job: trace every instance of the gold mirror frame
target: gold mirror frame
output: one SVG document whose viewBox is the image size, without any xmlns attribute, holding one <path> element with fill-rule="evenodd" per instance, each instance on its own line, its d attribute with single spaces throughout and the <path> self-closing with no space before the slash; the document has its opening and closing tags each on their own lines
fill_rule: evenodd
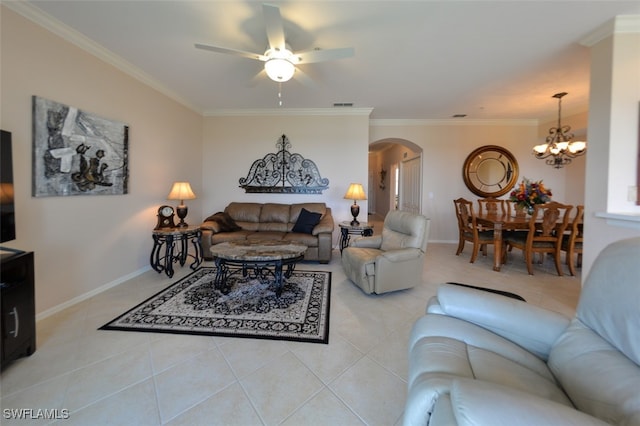
<svg viewBox="0 0 640 426">
<path fill-rule="evenodd" d="M 487 145 L 475 149 L 466 159 L 463 166 L 463 177 L 465 184 L 471 192 L 482 197 L 498 197 L 507 193 L 513 188 L 517 181 L 518 177 L 518 164 L 515 158 L 509 151 L 502 147 L 494 145 Z"/>
</svg>

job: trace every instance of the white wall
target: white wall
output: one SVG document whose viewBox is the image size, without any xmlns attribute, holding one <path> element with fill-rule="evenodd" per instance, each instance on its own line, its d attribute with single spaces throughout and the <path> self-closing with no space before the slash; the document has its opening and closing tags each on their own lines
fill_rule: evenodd
<svg viewBox="0 0 640 426">
<path fill-rule="evenodd" d="M 368 128 L 370 109 L 353 109 L 343 112 L 332 109 L 303 111 L 272 110 L 252 112 L 239 112 L 235 115 L 210 116 L 204 119 L 204 143 L 202 155 L 203 173 L 203 196 L 202 213 L 203 217 L 222 210 L 230 201 L 273 202 L 279 203 L 324 202 L 331 208 L 337 229 L 337 222 L 351 219 L 350 206 L 352 202 L 343 198 L 351 181 L 362 183 L 366 192 L 368 188 Z M 329 179 L 329 188 L 321 194 L 248 194 L 239 186 L 238 179 L 246 177 L 252 163 L 268 154 L 278 152 L 276 145 L 282 133 L 286 135 L 291 145 L 289 150 L 315 162 L 322 177 Z M 359 202 L 361 208 L 359 218 L 366 218 L 368 211 L 367 202 Z M 337 242 L 338 232 L 334 232 L 334 242 Z"/>
<path fill-rule="evenodd" d="M 157 207 L 165 202 L 173 180 L 190 180 L 196 195 L 201 195 L 201 166 L 202 116 L 194 112 L 17 14 L 2 6 L 1 15 L 1 128 L 12 132 L 17 232 L 17 239 L 4 246 L 35 252 L 36 312 L 40 314 L 109 286 L 126 276 L 148 268 L 152 244 L 151 231 L 155 225 Z M 100 116 L 129 124 L 129 194 L 117 196 L 84 196 L 35 198 L 31 197 L 32 171 L 32 94 L 86 110 Z M 199 224 L 200 199 L 187 202 L 192 207 L 189 219 Z"/>
<path fill-rule="evenodd" d="M 627 24 L 627 31 L 635 27 L 635 32 L 611 34 L 591 45 L 591 77 L 589 129 L 590 141 L 586 172 L 585 239 L 583 266 L 583 277 L 585 277 L 591 265 L 600 251 L 611 242 L 640 235 L 640 207 L 627 200 L 627 187 L 635 185 L 638 162 L 639 139 L 640 61 L 640 17 L 635 17 L 635 26 Z M 614 221 L 594 216 L 599 213 L 622 213 L 635 221 Z"/>
</svg>

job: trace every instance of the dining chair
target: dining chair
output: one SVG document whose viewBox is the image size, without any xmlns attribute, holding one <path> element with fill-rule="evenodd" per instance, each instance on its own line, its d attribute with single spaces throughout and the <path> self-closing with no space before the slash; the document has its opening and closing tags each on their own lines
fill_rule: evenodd
<svg viewBox="0 0 640 426">
<path fill-rule="evenodd" d="M 575 270 L 574 255 L 577 255 L 577 266 L 581 266 L 582 262 L 583 234 L 583 226 L 584 206 L 579 204 L 576 208 L 576 214 L 572 222 L 567 228 L 569 232 L 564 234 L 561 243 L 561 251 L 566 252 L 566 263 L 572 276 L 575 276 Z"/>
<path fill-rule="evenodd" d="M 474 263 L 477 257 L 479 249 L 483 247 L 483 254 L 486 255 L 486 245 L 493 244 L 494 240 L 493 230 L 480 230 L 477 224 L 472 202 L 463 198 L 459 198 L 454 201 L 459 230 L 459 241 L 456 255 L 458 255 L 463 251 L 466 240 L 473 244 L 472 254 L 470 259 L 470 263 Z"/>
<path fill-rule="evenodd" d="M 488 214 L 505 215 L 510 214 L 511 203 L 506 200 L 492 197 L 485 198 L 477 199 L 479 208 L 479 214 Z"/>
<path fill-rule="evenodd" d="M 563 276 L 561 261 L 561 245 L 564 233 L 568 223 L 569 213 L 573 207 L 572 205 L 567 205 L 556 202 L 551 202 L 544 204 L 534 204 L 534 211 L 529 220 L 528 232 L 509 232 L 503 235 L 502 258 L 506 262 L 507 253 L 507 249 L 516 248 L 523 251 L 527 267 L 528 273 L 533 276 L 533 258 L 536 253 L 553 255 L 557 272 L 559 276 Z"/>
</svg>

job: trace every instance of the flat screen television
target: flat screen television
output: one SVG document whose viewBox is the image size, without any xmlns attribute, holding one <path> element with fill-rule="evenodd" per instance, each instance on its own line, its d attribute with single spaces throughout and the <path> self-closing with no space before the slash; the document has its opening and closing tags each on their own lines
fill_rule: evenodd
<svg viewBox="0 0 640 426">
<path fill-rule="evenodd" d="M 12 140 L 11 133 L 0 129 L 0 224 L 0 243 L 15 240 L 16 236 L 15 215 L 13 178 L 12 155 Z"/>
</svg>

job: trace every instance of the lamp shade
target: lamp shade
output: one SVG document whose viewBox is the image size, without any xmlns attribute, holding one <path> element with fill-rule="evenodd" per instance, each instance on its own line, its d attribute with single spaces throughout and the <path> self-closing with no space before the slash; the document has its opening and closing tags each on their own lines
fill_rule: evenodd
<svg viewBox="0 0 640 426">
<path fill-rule="evenodd" d="M 364 190 L 362 184 L 356 183 L 351 183 L 344 197 L 346 199 L 355 200 L 366 200 L 367 198 Z"/>
<path fill-rule="evenodd" d="M 167 198 L 167 199 L 172 200 L 176 200 L 195 199 L 196 197 L 192 190 L 189 182 L 175 182 Z"/>
</svg>

